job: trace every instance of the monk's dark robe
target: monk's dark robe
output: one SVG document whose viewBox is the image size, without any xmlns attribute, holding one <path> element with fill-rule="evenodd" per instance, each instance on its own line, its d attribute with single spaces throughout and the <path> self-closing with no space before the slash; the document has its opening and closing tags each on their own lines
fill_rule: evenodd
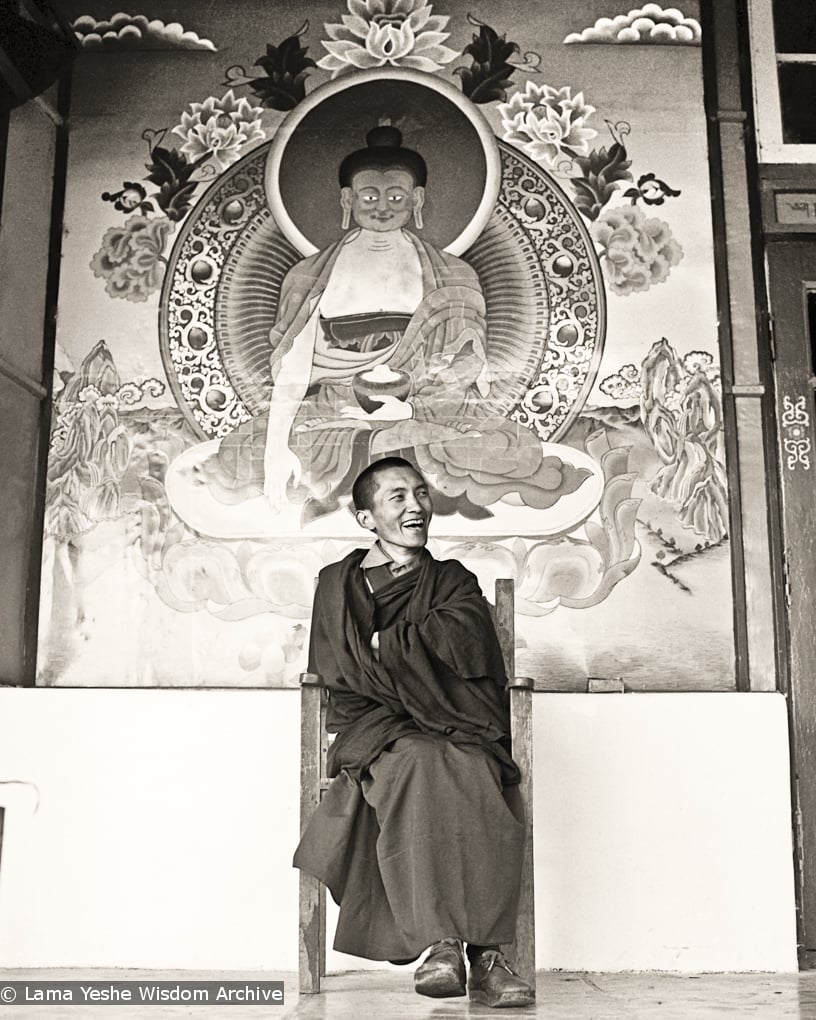
<svg viewBox="0 0 816 1020">
<path fill-rule="evenodd" d="M 515 812 L 509 809 L 503 790 L 518 782 L 519 772 L 509 753 L 509 721 L 502 656 L 487 604 L 472 573 L 455 560 L 437 561 L 424 551 L 419 568 L 370 592 L 360 566 L 366 550 L 357 550 L 321 572 L 314 606 L 309 669 L 321 674 L 330 691 L 326 728 L 337 734 L 329 752 L 329 775 L 336 777 L 304 832 L 293 863 L 325 882 L 341 909 L 334 945 L 340 951 L 374 959 L 411 960 L 438 938 L 456 936 L 477 944 L 505 943 L 513 938 L 524 829 Z M 379 657 L 370 650 L 373 631 L 379 631 Z"/>
</svg>

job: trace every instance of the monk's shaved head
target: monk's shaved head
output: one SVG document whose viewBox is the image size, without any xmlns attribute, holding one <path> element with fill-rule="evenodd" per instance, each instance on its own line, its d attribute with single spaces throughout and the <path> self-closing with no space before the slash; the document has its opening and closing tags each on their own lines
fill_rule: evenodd
<svg viewBox="0 0 816 1020">
<path fill-rule="evenodd" d="M 384 471 L 395 468 L 406 468 L 413 472 L 419 478 L 424 480 L 422 475 L 414 465 L 404 458 L 392 456 L 375 461 L 362 471 L 355 481 L 352 488 L 352 499 L 356 511 L 371 509 L 374 496 L 377 490 L 378 476 Z"/>
</svg>

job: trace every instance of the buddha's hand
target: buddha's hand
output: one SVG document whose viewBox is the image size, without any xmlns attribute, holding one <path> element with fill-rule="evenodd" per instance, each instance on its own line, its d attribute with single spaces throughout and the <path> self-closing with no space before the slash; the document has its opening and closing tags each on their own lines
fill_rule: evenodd
<svg viewBox="0 0 816 1020">
<path fill-rule="evenodd" d="M 291 479 L 293 485 L 297 486 L 300 482 L 302 467 L 299 458 L 285 445 L 281 448 L 267 449 L 264 460 L 264 494 L 268 501 L 273 512 L 278 513 L 289 503 L 286 496 L 287 485 Z"/>
<path fill-rule="evenodd" d="M 373 398 L 383 403 L 372 412 L 368 412 L 357 406 L 345 406 L 340 411 L 340 417 L 365 421 L 387 421 L 406 420 L 414 417 L 414 410 L 413 405 L 390 395 L 382 395 Z"/>
</svg>

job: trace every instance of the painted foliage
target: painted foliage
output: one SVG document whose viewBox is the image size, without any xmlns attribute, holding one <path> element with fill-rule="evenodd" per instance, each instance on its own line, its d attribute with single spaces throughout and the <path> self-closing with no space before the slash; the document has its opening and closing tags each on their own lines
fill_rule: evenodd
<svg viewBox="0 0 816 1020">
<path fill-rule="evenodd" d="M 39 681 L 67 685 L 292 685 L 304 665 L 314 578 L 320 568 L 366 540 L 349 510 L 351 481 L 367 462 L 390 452 L 406 456 L 424 471 L 434 494 L 433 553 L 463 559 L 490 593 L 496 576 L 515 578 L 520 666 L 551 686 L 579 686 L 589 676 L 622 676 L 631 687 L 734 687 L 729 525 L 697 10 L 647 5 L 577 25 L 568 5 L 542 2 L 527 14 L 498 5 L 427 4 L 420 0 L 365 0 L 268 8 L 243 0 L 214 16 L 191 3 L 182 23 L 75 4 L 73 21 L 84 50 L 76 70 L 43 565 Z"/>
</svg>

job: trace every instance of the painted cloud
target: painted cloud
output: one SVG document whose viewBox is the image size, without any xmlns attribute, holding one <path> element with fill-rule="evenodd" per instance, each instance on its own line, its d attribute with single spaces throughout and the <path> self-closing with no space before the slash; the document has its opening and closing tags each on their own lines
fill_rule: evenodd
<svg viewBox="0 0 816 1020">
<path fill-rule="evenodd" d="M 636 8 L 612 18 L 601 17 L 591 26 L 578 33 L 570 33 L 563 41 L 567 44 L 579 43 L 700 45 L 701 27 L 697 20 L 687 17 L 677 8 L 663 9 L 658 3 L 647 3 L 641 8 Z"/>
<path fill-rule="evenodd" d="M 213 41 L 200 38 L 196 32 L 186 30 L 177 22 L 166 23 L 158 19 L 150 20 L 146 16 L 117 13 L 108 20 L 98 20 L 90 15 L 79 16 L 73 23 L 72 27 L 83 48 L 99 50 L 158 50 L 175 49 L 216 51 Z"/>
</svg>

